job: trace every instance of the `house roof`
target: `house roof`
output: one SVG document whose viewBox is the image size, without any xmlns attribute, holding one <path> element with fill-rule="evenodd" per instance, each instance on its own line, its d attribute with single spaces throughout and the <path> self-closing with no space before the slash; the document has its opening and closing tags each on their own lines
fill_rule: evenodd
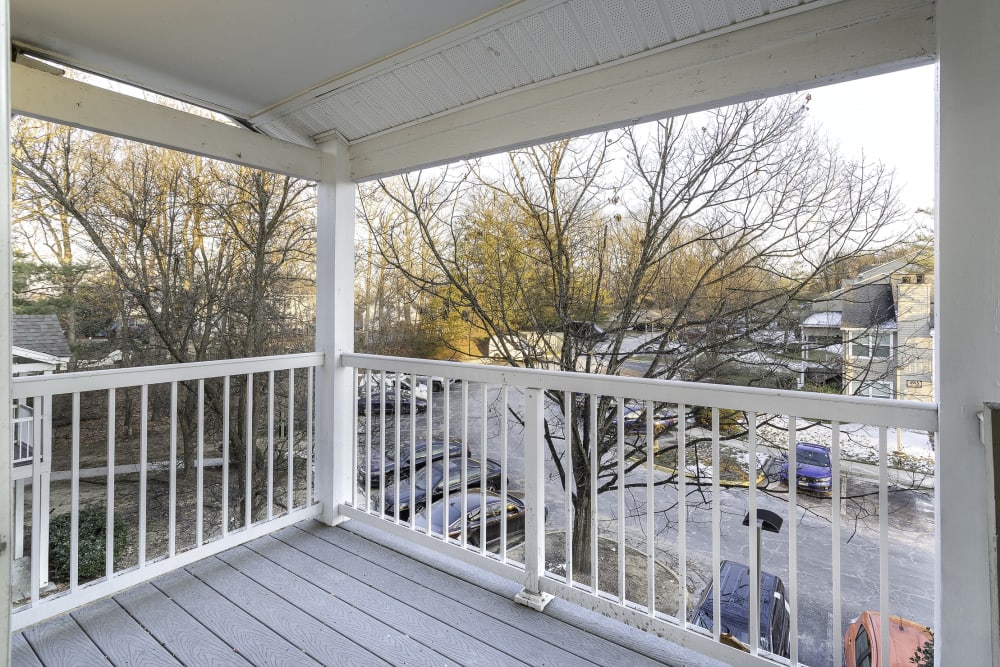
<svg viewBox="0 0 1000 667">
<path fill-rule="evenodd" d="M 825 311 L 810 314 L 802 321 L 802 326 L 807 327 L 829 327 L 840 328 L 842 320 L 842 312 L 837 312 Z"/>
<path fill-rule="evenodd" d="M 274 2 L 270 0 L 176 0 L 154 3 L 117 0 L 89 3 L 60 0 L 10 0 L 11 35 L 16 54 L 35 55 L 224 113 L 259 133 L 312 148 L 335 137 L 349 143 L 354 177 L 366 177 L 496 150 L 760 96 L 934 61 L 933 0 L 917 0 L 904 6 L 890 0 L 426 0 L 380 0 L 376 2 Z M 28 67 L 11 70 L 15 110 L 52 118 L 34 105 L 57 104 L 69 88 L 31 97 L 20 93 Z M 86 113 L 100 118 L 104 110 L 73 102 L 78 126 L 87 126 Z M 779 60 L 795 66 L 773 67 Z"/>
<path fill-rule="evenodd" d="M 71 353 L 62 328 L 56 315 L 52 314 L 32 315 L 13 314 L 11 319 L 12 325 L 12 342 L 13 346 L 55 357 L 65 361 L 69 360 Z"/>
<path fill-rule="evenodd" d="M 878 325 L 887 325 L 895 322 L 895 308 L 891 284 L 883 283 L 857 285 L 849 288 L 843 294 L 843 309 L 841 327 L 849 329 L 866 329 Z"/>
</svg>

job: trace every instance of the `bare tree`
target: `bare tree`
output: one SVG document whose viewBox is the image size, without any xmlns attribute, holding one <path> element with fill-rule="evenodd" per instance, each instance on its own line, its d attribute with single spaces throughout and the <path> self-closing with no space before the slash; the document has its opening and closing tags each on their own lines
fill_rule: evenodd
<svg viewBox="0 0 1000 667">
<path fill-rule="evenodd" d="M 785 97 L 739 105 L 604 134 L 514 151 L 503 161 L 472 162 L 456 176 L 413 174 L 379 184 L 384 198 L 418 225 L 434 263 L 434 272 L 414 276 L 398 258 L 406 252 L 390 235 L 378 236 L 379 249 L 391 265 L 422 289 L 434 292 L 447 288 L 472 313 L 481 332 L 495 342 L 494 351 L 509 364 L 529 366 L 542 363 L 563 369 L 618 374 L 638 355 L 643 355 L 645 377 L 719 380 L 723 365 L 748 347 L 745 342 L 791 318 L 817 278 L 850 257 L 877 252 L 893 243 L 890 226 L 901 218 L 890 173 L 882 167 L 843 161 L 806 123 L 807 109 L 798 98 Z M 612 460 L 617 443 L 611 397 L 596 397 L 600 427 L 593 432 L 586 423 L 590 396 L 579 403 L 558 392 L 547 398 L 564 418 L 546 422 L 547 441 L 562 482 L 574 489 L 574 562 L 583 569 L 589 565 L 592 484 L 601 493 L 625 484 Z M 640 348 L 627 344 L 633 330 L 647 322 L 657 327 Z M 626 458 L 644 458 L 645 438 L 628 441 Z M 590 478 L 592 456 L 600 466 L 597 479 Z"/>
<path fill-rule="evenodd" d="M 12 161 L 19 179 L 18 196 L 33 203 L 21 220 L 26 238 L 41 239 L 62 262 L 79 255 L 107 266 L 116 286 L 121 334 L 134 363 L 190 362 L 216 358 L 252 357 L 286 351 L 289 344 L 313 347 L 304 337 L 305 323 L 291 321 L 304 315 L 311 319 L 314 253 L 313 189 L 309 183 L 295 179 L 51 125 L 24 122 L 15 135 Z M 183 391 L 179 416 L 184 447 L 185 470 L 190 469 L 196 425 L 196 387 Z M 245 449 L 242 429 L 231 429 L 237 466 Z M 208 404 L 221 414 L 222 400 L 214 384 L 206 387 Z M 233 419 L 241 419 L 246 406 L 238 405 Z M 295 340 L 285 337 L 297 330 Z"/>
</svg>

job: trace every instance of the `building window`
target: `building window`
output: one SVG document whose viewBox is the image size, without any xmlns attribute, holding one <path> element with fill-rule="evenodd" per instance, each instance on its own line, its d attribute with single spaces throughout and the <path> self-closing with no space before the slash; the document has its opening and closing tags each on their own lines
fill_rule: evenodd
<svg viewBox="0 0 1000 667">
<path fill-rule="evenodd" d="M 875 398 L 892 398 L 894 393 L 892 383 L 879 381 L 863 383 L 860 390 L 857 395 L 860 396 Z M 851 385 L 853 390 L 854 383 Z"/>
<path fill-rule="evenodd" d="M 888 333 L 869 333 L 867 334 L 860 334 L 851 341 L 851 356 L 857 358 L 890 358 L 892 351 L 892 334 Z"/>
</svg>

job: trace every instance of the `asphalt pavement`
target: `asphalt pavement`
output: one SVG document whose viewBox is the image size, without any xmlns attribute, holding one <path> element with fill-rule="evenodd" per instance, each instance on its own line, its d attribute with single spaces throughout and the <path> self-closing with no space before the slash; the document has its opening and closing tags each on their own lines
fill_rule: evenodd
<svg viewBox="0 0 1000 667">
<path fill-rule="evenodd" d="M 797 599 L 800 662 L 810 665 L 838 665 L 844 628 L 860 611 L 879 607 L 879 526 L 877 488 L 869 469 L 846 467 L 842 490 L 844 498 L 839 509 L 841 562 L 840 594 L 841 608 L 840 627 L 833 628 L 832 527 L 833 508 L 831 499 L 799 493 L 795 510 L 791 513 L 786 489 L 775 482 L 756 494 L 758 506 L 782 515 L 786 526 L 779 535 L 766 534 L 762 547 L 762 568 L 782 578 L 791 589 L 789 554 L 789 521 L 795 522 L 797 575 L 794 589 L 788 592 Z M 929 625 L 933 622 L 934 558 L 933 489 L 890 491 L 889 498 L 890 527 L 888 536 L 890 612 Z M 507 416 L 505 420 L 497 390 L 487 391 L 485 407 L 479 386 L 469 386 L 467 410 L 462 411 L 462 384 L 457 382 L 450 388 L 448 437 L 468 439 L 474 456 L 480 456 L 485 427 L 487 456 L 499 459 L 501 436 L 506 433 L 509 481 L 511 490 L 523 489 L 524 471 L 523 429 Z M 685 505 L 688 584 L 692 606 L 711 577 L 712 533 L 712 502 L 710 489 L 690 484 Z M 721 557 L 749 564 L 750 532 L 741 524 L 750 504 L 748 488 L 722 488 L 719 499 Z M 658 556 L 669 569 L 678 570 L 678 506 L 676 485 L 666 484 L 654 487 L 655 545 Z M 546 452 L 547 530 L 565 530 L 565 495 L 554 465 Z M 646 542 L 645 489 L 625 494 L 626 542 L 644 549 Z M 618 495 L 610 491 L 599 498 L 601 532 L 615 538 L 618 530 Z M 440 424 L 444 405 L 443 392 L 435 392 L 432 397 L 435 424 Z M 627 481 L 646 484 L 645 467 L 633 472 Z M 426 434 L 426 414 L 417 418 L 417 434 Z M 509 391 L 509 404 L 520 405 L 519 392 Z M 444 428 L 435 428 L 434 437 L 444 437 Z M 660 481 L 665 472 L 654 472 L 654 481 Z M 403 427 L 408 430 L 408 417 L 404 415 Z M 670 431 L 664 438 L 676 437 Z"/>
</svg>

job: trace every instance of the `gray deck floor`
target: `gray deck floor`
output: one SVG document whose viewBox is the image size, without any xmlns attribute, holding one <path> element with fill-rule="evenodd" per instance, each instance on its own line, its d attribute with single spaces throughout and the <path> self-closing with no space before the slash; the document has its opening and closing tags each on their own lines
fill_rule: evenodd
<svg viewBox="0 0 1000 667">
<path fill-rule="evenodd" d="M 261 665 L 620 665 L 693 664 L 682 649 L 612 621 L 581 612 L 536 612 L 512 602 L 515 582 L 476 584 L 453 575 L 455 565 L 421 562 L 371 539 L 380 535 L 369 528 L 333 528 L 309 521 L 210 558 L 14 635 L 13 665 Z"/>
</svg>

